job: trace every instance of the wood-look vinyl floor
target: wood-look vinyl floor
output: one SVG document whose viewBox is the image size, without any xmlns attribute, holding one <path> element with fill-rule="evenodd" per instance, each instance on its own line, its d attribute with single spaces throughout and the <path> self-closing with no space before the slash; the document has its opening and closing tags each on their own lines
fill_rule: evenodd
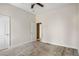
<svg viewBox="0 0 79 59">
<path fill-rule="evenodd" d="M 50 44 L 37 41 L 33 42 L 32 42 L 19 46 L 15 48 L 8 49 L 0 51 L 0 56 L 77 56 L 78 54 L 78 53 L 77 49 L 69 48 L 61 46 L 53 45 Z"/>
</svg>

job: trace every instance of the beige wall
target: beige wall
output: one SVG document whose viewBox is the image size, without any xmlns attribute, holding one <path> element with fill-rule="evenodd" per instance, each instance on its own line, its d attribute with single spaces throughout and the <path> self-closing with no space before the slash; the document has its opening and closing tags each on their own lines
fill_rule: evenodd
<svg viewBox="0 0 79 59">
<path fill-rule="evenodd" d="M 36 17 L 41 17 L 39 19 L 41 23 L 42 21 L 42 42 L 43 42 L 59 45 L 73 48 L 77 48 L 78 49 L 79 48 L 78 45 L 79 41 L 77 37 L 77 31 L 78 33 L 77 28 L 77 14 L 78 16 L 77 12 L 77 8 L 76 4 L 71 4 L 63 7 L 61 7 L 57 9 L 53 9 L 46 11 L 43 12 L 45 13 L 41 13 Z"/>
<path fill-rule="evenodd" d="M 35 15 L 31 14 L 31 13 L 23 11 L 25 11 L 8 4 L 0 4 L 0 14 L 7 15 L 7 16 L 10 16 L 10 20 L 11 20 L 11 47 L 16 46 L 21 44 L 28 43 L 28 42 L 34 41 L 34 39 L 35 37 L 34 36 L 35 33 L 33 32 L 34 31 L 34 23 L 36 22 L 34 20 L 35 20 Z M 31 25 L 33 25 L 33 27 Z M 31 29 L 33 29 L 31 30 Z M 33 33 L 33 35 L 32 34 Z M 33 31 L 32 31 L 33 30 Z"/>
<path fill-rule="evenodd" d="M 78 49 L 79 51 L 79 4 L 77 4 L 77 15 L 78 13 L 77 18 L 77 40 L 78 38 L 77 42 Z"/>
</svg>

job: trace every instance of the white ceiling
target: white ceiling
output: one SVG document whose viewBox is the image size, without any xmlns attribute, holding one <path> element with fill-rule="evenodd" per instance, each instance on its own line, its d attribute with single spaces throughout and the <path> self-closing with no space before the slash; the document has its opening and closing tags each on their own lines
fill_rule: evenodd
<svg viewBox="0 0 79 59">
<path fill-rule="evenodd" d="M 22 9 L 26 11 L 30 12 L 34 14 L 38 14 L 46 11 L 50 9 L 54 9 L 58 8 L 69 5 L 69 3 L 41 3 L 45 6 L 43 7 L 41 7 L 37 5 L 36 4 L 32 10 L 31 8 L 31 4 L 33 3 L 11 3 L 11 5 L 13 5 Z"/>
</svg>

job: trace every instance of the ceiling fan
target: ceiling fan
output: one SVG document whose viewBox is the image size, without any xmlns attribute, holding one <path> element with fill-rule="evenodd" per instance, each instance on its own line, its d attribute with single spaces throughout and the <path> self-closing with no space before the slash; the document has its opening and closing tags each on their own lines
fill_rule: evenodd
<svg viewBox="0 0 79 59">
<path fill-rule="evenodd" d="M 44 5 L 40 3 L 35 3 L 31 5 L 31 9 L 33 9 L 35 5 L 37 5 L 41 7 L 44 7 Z"/>
</svg>

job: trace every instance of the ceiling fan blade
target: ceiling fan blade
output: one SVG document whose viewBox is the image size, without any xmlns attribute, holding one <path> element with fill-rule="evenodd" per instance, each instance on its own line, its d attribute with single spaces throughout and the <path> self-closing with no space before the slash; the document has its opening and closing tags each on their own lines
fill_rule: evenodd
<svg viewBox="0 0 79 59">
<path fill-rule="evenodd" d="M 44 7 L 44 5 L 40 3 L 36 3 L 34 4 L 32 4 L 31 7 L 33 9 L 35 5 L 35 4 L 40 5 L 38 6 Z"/>
<path fill-rule="evenodd" d="M 31 8 L 35 8 L 34 7 L 35 4 L 32 4 L 31 7 Z"/>
<path fill-rule="evenodd" d="M 35 3 L 38 5 L 42 7 L 44 7 L 44 5 L 40 3 Z"/>
</svg>

